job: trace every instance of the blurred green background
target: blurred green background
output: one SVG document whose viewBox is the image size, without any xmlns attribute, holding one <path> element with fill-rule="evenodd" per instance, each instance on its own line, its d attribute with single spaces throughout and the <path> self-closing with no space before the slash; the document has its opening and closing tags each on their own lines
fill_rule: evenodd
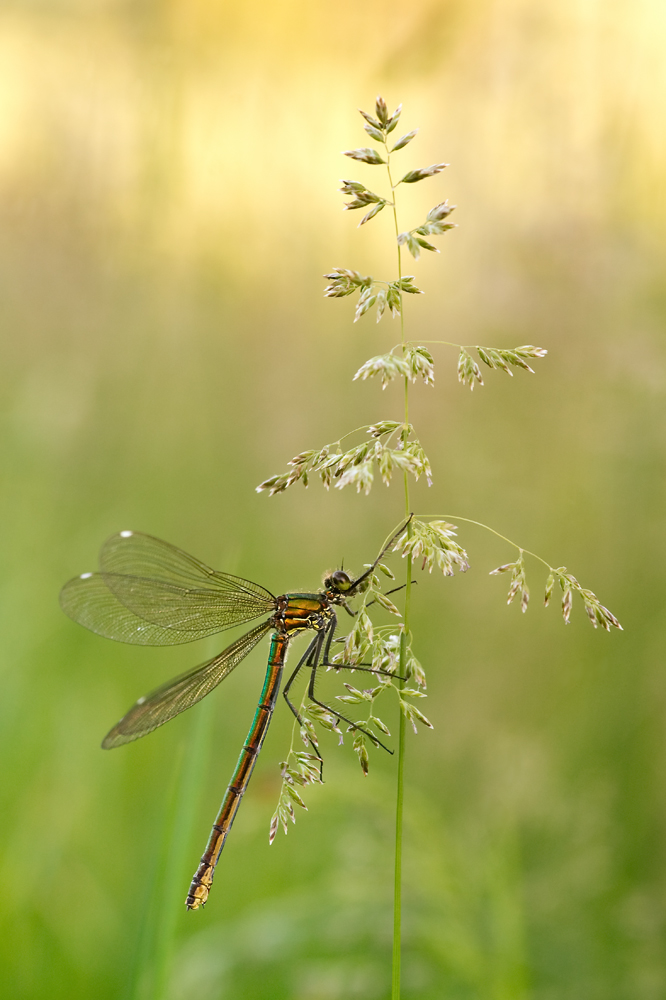
<svg viewBox="0 0 666 1000">
<path fill-rule="evenodd" d="M 529 565 L 534 600 L 526 616 L 505 605 L 505 580 L 487 574 L 513 552 L 476 528 L 461 528 L 473 569 L 460 579 L 422 578 L 416 592 L 416 648 L 430 676 L 426 712 L 437 727 L 409 740 L 406 768 L 404 1000 L 658 1000 L 666 996 L 665 903 L 664 413 L 666 12 L 659 0 L 428 0 L 367 2 L 149 0 L 6 0 L 0 13 L 0 278 L 3 317 L 1 510 L 2 768 L 0 955 L 3 979 L 12 998 L 384 1000 L 389 994 L 395 760 L 375 752 L 365 780 L 350 750 L 325 741 L 328 782 L 306 794 L 310 810 L 269 849 L 267 834 L 291 727 L 285 710 L 278 711 L 203 913 L 184 913 L 183 898 L 250 721 L 263 678 L 263 646 L 206 703 L 134 746 L 103 754 L 98 742 L 137 696 L 221 648 L 224 640 L 173 649 L 136 649 L 90 635 L 60 614 L 56 594 L 66 578 L 95 567 L 98 546 L 111 532 L 129 527 L 167 538 L 215 566 L 253 578 L 275 592 L 318 587 L 324 569 L 368 561 L 403 510 L 399 485 L 364 496 L 299 487 L 271 500 L 253 488 L 303 448 L 317 446 L 362 423 L 400 415 L 400 389 L 350 381 L 358 365 L 399 338 L 391 319 L 353 324 L 351 300 L 324 301 L 322 274 L 336 265 L 381 272 L 392 255 L 389 213 L 359 231 L 336 190 L 341 175 L 376 184 L 372 168 L 349 163 L 338 152 L 367 142 L 357 111 L 381 93 L 421 135 L 402 155 L 406 169 L 446 159 L 447 172 L 402 194 L 405 226 L 446 196 L 458 205 L 456 230 L 437 242 L 443 252 L 410 266 L 427 295 L 406 305 L 413 338 L 547 347 L 535 375 L 490 372 L 473 396 L 456 382 L 454 353 L 437 348 L 437 387 L 414 389 L 412 415 L 435 469 L 435 486 L 415 488 L 414 508 L 484 520 L 557 565 L 565 564 L 620 617 L 624 633 L 594 633 L 577 602 L 571 626 L 540 606 L 541 570 Z"/>
</svg>

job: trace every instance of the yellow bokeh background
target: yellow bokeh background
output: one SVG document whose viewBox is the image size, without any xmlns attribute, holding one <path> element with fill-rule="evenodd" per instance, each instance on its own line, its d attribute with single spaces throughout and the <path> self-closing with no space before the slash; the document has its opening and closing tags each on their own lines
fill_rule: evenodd
<svg viewBox="0 0 666 1000">
<path fill-rule="evenodd" d="M 336 266 L 377 274 L 395 267 L 391 221 L 385 212 L 360 231 L 337 190 L 341 176 L 381 187 L 380 170 L 341 157 L 339 151 L 368 143 L 357 108 L 404 102 L 403 131 L 422 130 L 401 156 L 406 168 L 450 162 L 437 178 L 399 191 L 405 229 L 444 197 L 455 203 L 458 228 L 436 241 L 442 252 L 408 265 L 426 294 L 406 303 L 407 333 L 414 339 L 548 348 L 534 375 L 489 372 L 473 395 L 456 381 L 454 350 L 435 347 L 436 385 L 412 390 L 411 416 L 433 465 L 436 483 L 413 490 L 415 510 L 479 519 L 572 572 L 621 618 L 623 633 L 597 634 L 576 603 L 570 627 L 540 602 L 544 573 L 529 563 L 530 609 L 506 608 L 504 581 L 487 573 L 514 553 L 498 539 L 458 522 L 473 568 L 462 578 L 418 577 L 414 640 L 430 682 L 424 710 L 435 724 L 408 744 L 405 851 L 404 1000 L 660 1000 L 666 993 L 665 939 L 664 420 L 666 9 L 654 0 L 521 0 L 226 3 L 209 0 L 15 0 L 0 11 L 0 287 L 3 309 L 0 631 L 2 786 L 0 966 L 12 998 L 383 999 L 389 997 L 395 761 L 373 752 L 367 780 L 347 748 L 326 740 L 327 781 L 306 793 L 309 809 L 269 850 L 267 832 L 291 731 L 287 714 L 278 710 L 203 913 L 185 914 L 182 901 L 261 689 L 263 646 L 204 704 L 133 747 L 102 754 L 98 742 L 136 697 L 216 651 L 224 641 L 160 650 L 126 648 L 86 633 L 60 614 L 56 594 L 66 578 L 92 568 L 104 537 L 128 526 L 166 538 L 210 563 L 282 591 L 317 588 L 324 569 L 367 562 L 403 511 L 400 487 L 376 485 L 370 496 L 298 486 L 273 500 L 253 488 L 297 453 L 374 420 L 401 416 L 401 389 L 351 380 L 359 366 L 400 339 L 395 321 L 353 320 L 351 300 L 323 300 L 323 274 Z"/>
</svg>

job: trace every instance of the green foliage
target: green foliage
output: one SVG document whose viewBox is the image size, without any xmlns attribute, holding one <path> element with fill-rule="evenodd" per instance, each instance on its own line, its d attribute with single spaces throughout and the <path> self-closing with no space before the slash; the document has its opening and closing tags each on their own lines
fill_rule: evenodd
<svg viewBox="0 0 666 1000">
<path fill-rule="evenodd" d="M 421 248 L 434 252 L 439 253 L 439 249 L 424 239 L 425 236 L 440 235 L 457 226 L 443 221 L 457 206 L 450 206 L 447 201 L 434 207 L 428 214 L 424 223 L 407 232 L 400 233 L 397 238 L 398 246 L 405 246 L 417 261 L 420 257 Z"/>
<path fill-rule="evenodd" d="M 324 276 L 329 279 L 330 283 L 324 291 L 325 297 L 343 297 L 351 294 L 356 290 L 372 286 L 373 279 L 368 276 L 364 276 L 355 270 L 335 268 L 330 274 Z"/>
<path fill-rule="evenodd" d="M 574 592 L 579 594 L 583 601 L 585 610 L 594 628 L 601 627 L 610 632 L 611 627 L 622 629 L 620 622 L 607 608 L 603 606 L 593 592 L 582 587 L 574 576 L 567 571 L 566 567 L 560 567 L 556 569 L 552 569 L 547 581 L 544 603 L 546 607 L 549 602 L 555 580 L 558 581 L 563 592 L 562 603 L 562 612 L 565 623 L 569 623 L 572 606 L 572 596 Z"/>
<path fill-rule="evenodd" d="M 363 225 L 378 214 L 389 202 L 370 191 L 358 182 L 350 181 L 342 181 L 343 186 L 340 190 L 344 193 L 353 195 L 352 200 L 344 205 L 345 210 L 353 210 L 361 208 L 365 208 L 369 205 L 374 205 L 360 221 L 359 227 Z"/>
<path fill-rule="evenodd" d="M 390 152 L 394 152 L 399 150 L 405 147 L 418 133 L 419 129 L 417 128 L 408 133 L 407 133 L 400 138 L 391 149 Z"/>
<path fill-rule="evenodd" d="M 413 347 L 409 346 L 401 358 L 391 353 L 371 358 L 360 367 L 353 378 L 365 380 L 376 375 L 380 375 L 383 389 L 395 378 L 407 379 L 415 383 L 420 377 L 427 385 L 434 385 L 434 361 L 429 351 L 423 346 Z"/>
<path fill-rule="evenodd" d="M 461 347 L 458 362 L 458 379 L 463 385 L 468 384 L 473 391 L 475 380 L 481 385 L 484 385 L 480 369 L 478 365 L 467 351 Z"/>
<path fill-rule="evenodd" d="M 377 165 L 384 164 L 385 162 L 376 150 L 366 147 L 362 148 L 344 151 L 344 155 L 358 161 L 373 165 Z"/>
<path fill-rule="evenodd" d="M 311 753 L 301 751 L 297 752 L 290 750 L 287 760 L 280 763 L 282 781 L 278 803 L 275 811 L 271 819 L 269 831 L 269 843 L 273 843 L 280 824 L 286 834 L 288 830 L 288 821 L 295 823 L 294 804 L 307 811 L 307 807 L 296 787 L 302 787 L 321 782 L 319 758 Z"/>
<path fill-rule="evenodd" d="M 535 372 L 526 362 L 527 357 L 531 359 L 545 357 L 548 352 L 544 348 L 527 345 L 515 348 L 496 348 L 484 347 L 477 345 L 476 350 L 481 361 L 490 368 L 504 370 L 508 375 L 514 376 L 509 366 L 519 367 L 531 373 Z M 473 391 L 475 380 L 480 386 L 484 384 L 480 368 L 466 349 L 461 346 L 458 363 L 458 379 L 463 384 L 468 384 Z"/>
<path fill-rule="evenodd" d="M 332 485 L 340 489 L 350 485 L 356 486 L 357 492 L 369 493 L 372 487 L 376 469 L 385 485 L 389 485 L 394 470 L 410 473 L 417 481 L 423 474 L 430 485 L 432 481 L 432 473 L 429 461 L 419 441 L 412 436 L 413 432 L 411 425 L 392 421 L 382 421 L 364 428 L 372 439 L 345 451 L 341 450 L 340 441 L 300 453 L 288 463 L 293 471 L 271 477 L 257 487 L 257 492 L 268 491 L 269 495 L 279 494 L 300 480 L 307 488 L 312 475 L 318 475 L 327 490 Z"/>
<path fill-rule="evenodd" d="M 430 177 L 434 176 L 443 170 L 449 165 L 446 163 L 438 163 L 425 168 L 420 168 L 407 172 L 398 183 L 415 183 Z"/>
<path fill-rule="evenodd" d="M 428 569 L 431 573 L 434 565 L 446 576 L 453 576 L 455 567 L 461 572 L 466 572 L 469 568 L 467 552 L 455 541 L 457 527 L 444 521 L 434 520 L 427 523 L 414 518 L 408 528 L 396 543 L 395 549 L 400 550 L 403 557 L 410 556 L 415 562 L 422 561 L 421 570 Z"/>
<path fill-rule="evenodd" d="M 529 601 L 529 590 L 526 583 L 525 572 L 524 555 L 521 550 L 519 559 L 515 562 L 504 564 L 491 571 L 489 575 L 497 575 L 507 572 L 511 573 L 509 590 L 507 604 L 511 604 L 519 590 L 521 594 L 521 612 L 526 612 Z"/>
<path fill-rule="evenodd" d="M 510 349 L 499 349 L 477 346 L 477 351 L 482 361 L 490 368 L 499 368 L 503 370 L 509 375 L 513 375 L 509 365 L 520 367 L 527 371 L 534 373 L 533 369 L 526 363 L 525 358 L 536 358 L 543 357 L 548 353 L 545 349 L 528 345 Z"/>
<path fill-rule="evenodd" d="M 612 626 L 622 630 L 620 622 L 607 608 L 602 605 L 596 595 L 591 591 L 582 587 L 574 576 L 564 567 L 555 568 L 548 566 L 550 572 L 546 583 L 544 605 L 548 607 L 555 583 L 559 582 L 563 594 L 561 606 L 564 622 L 569 625 L 574 592 L 581 596 L 587 616 L 595 629 L 600 626 L 609 632 Z M 511 577 L 507 604 L 511 604 L 517 593 L 521 592 L 521 611 L 526 612 L 529 601 L 529 589 L 526 583 L 524 556 L 525 552 L 521 548 L 519 559 L 514 562 L 504 564 L 491 571 L 491 576 L 511 572 Z"/>
<path fill-rule="evenodd" d="M 325 276 L 330 282 L 324 292 L 324 296 L 335 298 L 344 297 L 359 290 L 359 295 L 354 318 L 354 323 L 376 304 L 377 308 L 376 318 L 378 323 L 381 320 L 387 307 L 394 318 L 400 316 L 402 311 L 401 293 L 416 294 L 424 294 L 413 284 L 413 276 L 406 275 L 392 281 L 386 281 L 363 275 L 348 269 L 335 268 Z M 359 224 L 363 224 L 372 215 L 369 213 Z M 380 208 L 376 206 L 372 213 L 376 215 Z"/>
</svg>

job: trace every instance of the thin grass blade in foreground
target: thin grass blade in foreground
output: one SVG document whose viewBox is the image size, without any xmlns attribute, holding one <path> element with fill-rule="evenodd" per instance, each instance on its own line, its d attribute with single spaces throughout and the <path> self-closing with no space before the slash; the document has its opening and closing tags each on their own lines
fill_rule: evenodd
<svg viewBox="0 0 666 1000">
<path fill-rule="evenodd" d="M 173 955 L 175 950 L 177 922 L 182 911 L 182 887 L 190 856 L 194 822 L 208 767 L 210 752 L 214 705 L 210 699 L 200 706 L 178 751 L 178 758 L 162 831 L 162 838 L 151 884 L 150 895 L 138 950 L 132 995 L 132 1000 L 163 1000 L 167 996 Z"/>
</svg>

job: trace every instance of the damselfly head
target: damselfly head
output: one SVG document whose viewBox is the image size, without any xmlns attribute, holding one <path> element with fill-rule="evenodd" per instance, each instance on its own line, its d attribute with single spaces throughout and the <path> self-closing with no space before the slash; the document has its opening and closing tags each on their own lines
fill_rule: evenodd
<svg viewBox="0 0 666 1000">
<path fill-rule="evenodd" d="M 324 580 L 324 586 L 327 590 L 331 590 L 340 593 L 346 593 L 352 588 L 352 581 L 350 577 L 345 571 L 340 569 L 333 572 L 327 575 Z"/>
</svg>

